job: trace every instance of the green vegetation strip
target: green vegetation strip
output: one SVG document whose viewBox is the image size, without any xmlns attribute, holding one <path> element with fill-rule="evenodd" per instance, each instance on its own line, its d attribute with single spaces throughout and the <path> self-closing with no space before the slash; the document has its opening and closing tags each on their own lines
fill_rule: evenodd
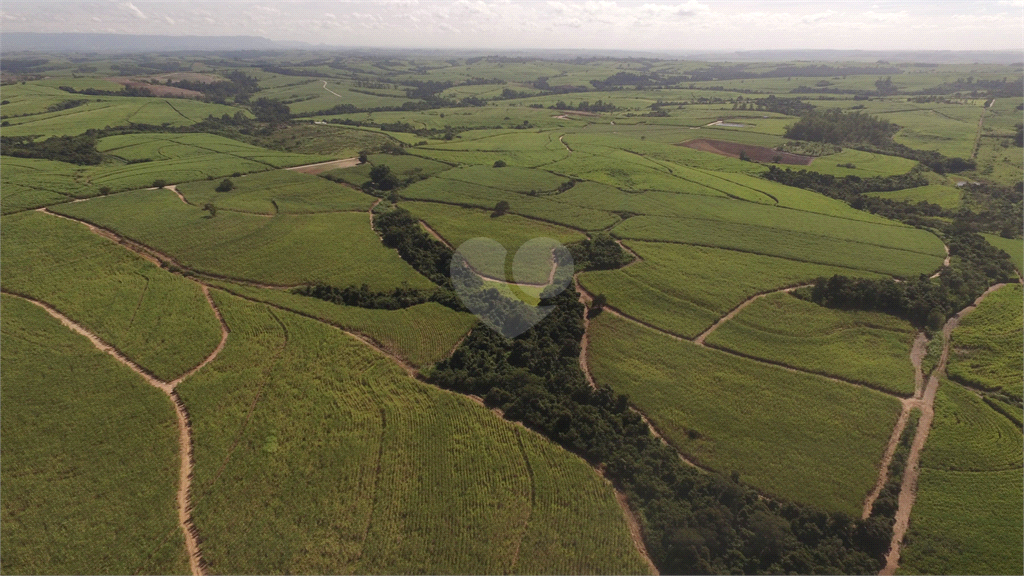
<svg viewBox="0 0 1024 576">
<path fill-rule="evenodd" d="M 0 248 L 4 269 L 1 285 L 4 290 L 43 301 L 90 330 L 161 380 L 170 381 L 196 366 L 214 350 L 221 338 L 220 326 L 199 285 L 161 269 L 122 247 L 89 231 L 85 226 L 53 215 L 31 212 L 2 217 L 3 232 Z"/>
<path fill-rule="evenodd" d="M 745 308 L 734 318 L 719 327 L 705 340 L 708 345 L 801 369 L 861 383 L 907 397 L 914 393 L 914 369 L 908 357 L 916 331 L 907 321 L 877 312 L 847 311 L 825 308 L 781 292 L 758 299 Z"/>
<path fill-rule="evenodd" d="M 1019 404 L 1024 393 L 1024 373 L 1021 362 L 1021 351 L 1024 347 L 1024 335 L 1021 328 L 1024 323 L 1024 290 L 1020 284 L 1011 284 L 988 295 L 976 309 L 964 318 L 953 332 L 949 362 L 947 372 L 950 378 L 963 384 L 989 391 L 1001 392 Z"/>
<path fill-rule="evenodd" d="M 327 325 L 214 291 L 215 298 L 233 334 L 219 358 L 178 389 L 192 417 L 196 467 L 193 488 L 196 526 L 204 537 L 204 557 L 216 572 L 261 572 L 272 571 L 394 573 L 534 572 L 541 564 L 560 572 L 643 573 L 646 567 L 632 543 L 612 490 L 584 462 L 559 450 L 536 435 L 503 422 L 465 398 L 436 390 L 409 379 L 395 364 L 368 347 Z"/>
<path fill-rule="evenodd" d="M 178 432 L 174 410 L 167 398 L 131 370 L 62 325 L 42 309 L 20 298 L 2 295 L 2 404 L 0 408 L 0 432 L 4 439 L 0 468 L 3 491 L 0 500 L 0 538 L 2 542 L 2 568 L 5 573 L 148 573 L 187 574 L 189 566 L 177 513 L 176 494 L 179 469 Z"/>
<path fill-rule="evenodd" d="M 897 400 L 877 392 L 766 366 L 670 338 L 608 313 L 591 320 L 589 362 L 596 381 L 628 396 L 668 440 L 684 454 L 713 469 L 727 473 L 736 470 L 741 479 L 770 494 L 858 516 L 864 497 L 876 482 L 877 467 L 901 408 Z"/>
</svg>

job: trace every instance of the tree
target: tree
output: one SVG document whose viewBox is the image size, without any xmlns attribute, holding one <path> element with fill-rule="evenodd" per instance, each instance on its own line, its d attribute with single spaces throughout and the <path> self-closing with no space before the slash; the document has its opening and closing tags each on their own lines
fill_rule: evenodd
<svg viewBox="0 0 1024 576">
<path fill-rule="evenodd" d="M 750 159 L 745 150 L 740 150 L 739 155 L 739 159 L 742 161 L 750 161 Z"/>
<path fill-rule="evenodd" d="M 492 214 L 492 217 L 498 217 L 503 215 L 507 213 L 510 209 L 510 203 L 504 200 L 500 200 L 496 205 Z"/>
<path fill-rule="evenodd" d="M 216 192 L 227 192 L 231 191 L 234 187 L 233 182 L 229 179 L 223 179 L 220 183 L 216 188 Z"/>
<path fill-rule="evenodd" d="M 215 217 L 218 209 L 213 203 L 206 203 L 202 209 L 210 213 L 210 218 Z"/>
<path fill-rule="evenodd" d="M 398 178 L 392 172 L 389 166 L 384 164 L 380 164 L 371 168 L 370 173 L 371 181 L 375 187 L 381 190 L 391 190 L 397 187 L 399 183 Z"/>
<path fill-rule="evenodd" d="M 291 116 L 290 109 L 286 104 L 265 98 L 260 98 L 251 104 L 251 109 L 257 120 L 261 122 L 276 123 L 287 122 Z"/>
<path fill-rule="evenodd" d="M 161 179 L 155 179 L 153 183 L 153 187 L 158 188 L 164 188 L 167 184 L 165 180 Z"/>
<path fill-rule="evenodd" d="M 493 167 L 496 168 L 502 168 L 507 166 L 506 162 L 503 160 L 498 160 L 494 162 Z"/>
<path fill-rule="evenodd" d="M 358 160 L 360 164 L 364 164 L 368 162 L 368 155 L 365 151 L 360 153 L 358 157 Z"/>
<path fill-rule="evenodd" d="M 590 310 L 589 315 L 592 316 L 596 315 L 602 311 L 607 304 L 607 297 L 603 293 L 595 294 L 590 304 Z"/>
<path fill-rule="evenodd" d="M 107 186 L 104 186 L 99 189 L 100 194 L 102 195 L 106 195 L 110 194 L 111 190 L 111 188 Z"/>
</svg>

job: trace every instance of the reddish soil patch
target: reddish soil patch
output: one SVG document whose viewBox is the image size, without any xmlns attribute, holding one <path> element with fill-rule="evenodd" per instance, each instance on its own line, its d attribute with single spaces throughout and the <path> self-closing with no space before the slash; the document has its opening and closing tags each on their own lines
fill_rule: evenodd
<svg viewBox="0 0 1024 576">
<path fill-rule="evenodd" d="M 764 147 L 717 140 L 701 139 L 697 139 L 677 144 L 679 145 L 702 151 L 709 152 L 738 159 L 741 151 L 745 153 L 747 157 L 756 162 L 771 163 L 778 157 L 778 163 L 794 165 L 810 165 L 814 157 L 778 151 Z"/>
<path fill-rule="evenodd" d="M 128 87 L 138 88 L 146 90 L 155 96 L 160 97 L 195 98 L 204 98 L 203 93 L 197 91 L 163 85 L 142 82 L 134 78 L 120 77 L 111 77 L 105 79 Z"/>
</svg>

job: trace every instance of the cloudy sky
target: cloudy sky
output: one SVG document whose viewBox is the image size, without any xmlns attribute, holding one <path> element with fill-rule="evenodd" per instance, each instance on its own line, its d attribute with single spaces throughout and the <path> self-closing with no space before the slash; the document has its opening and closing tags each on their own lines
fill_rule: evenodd
<svg viewBox="0 0 1024 576">
<path fill-rule="evenodd" d="M 795 1 L 699 0 L 431 0 L 327 1 L 277 0 L 149 1 L 143 0 L 71 1 L 34 0 L 30 2 L 5 0 L 0 9 L 1 31 L 131 33 L 140 34 L 257 35 L 272 39 L 358 47 L 517 48 L 670 50 L 849 49 L 922 49 L 979 50 L 1024 48 L 1024 0 Z"/>
</svg>

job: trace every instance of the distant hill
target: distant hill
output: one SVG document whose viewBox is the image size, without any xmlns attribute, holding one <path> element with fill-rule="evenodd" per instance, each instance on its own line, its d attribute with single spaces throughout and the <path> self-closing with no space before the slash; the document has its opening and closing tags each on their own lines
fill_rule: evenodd
<svg viewBox="0 0 1024 576">
<path fill-rule="evenodd" d="M 288 47 L 263 37 L 251 36 L 186 36 L 79 33 L 43 33 L 9 32 L 0 34 L 0 49 L 4 52 L 34 51 L 41 52 L 157 52 L 180 51 L 219 51 L 284 49 Z"/>
</svg>

